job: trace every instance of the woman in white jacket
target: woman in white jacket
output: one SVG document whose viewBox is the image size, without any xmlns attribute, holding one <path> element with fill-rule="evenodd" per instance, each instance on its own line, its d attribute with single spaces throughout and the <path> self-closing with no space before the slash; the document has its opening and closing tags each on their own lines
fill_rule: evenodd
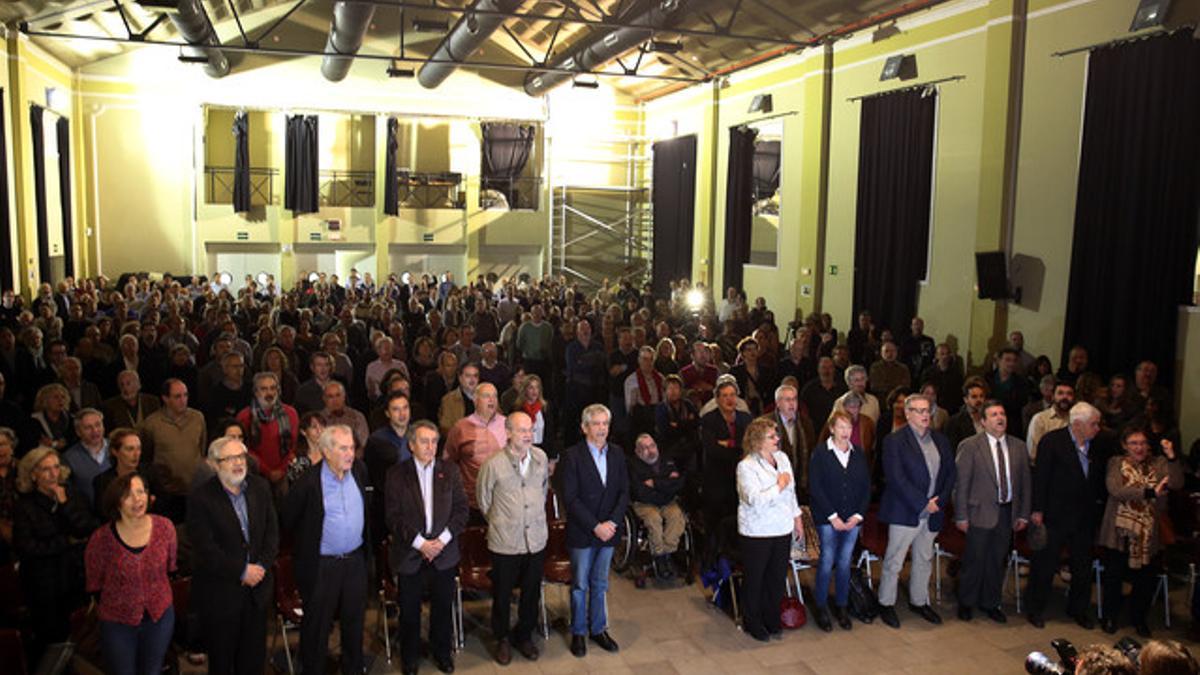
<svg viewBox="0 0 1200 675">
<path fill-rule="evenodd" d="M 772 420 L 758 419 L 748 426 L 743 440 L 744 454 L 737 467 L 738 507 L 738 525 L 745 576 L 743 587 L 743 630 L 758 641 L 781 638 L 780 605 L 786 589 L 786 574 L 793 532 L 800 537 L 803 533 L 801 514 L 795 491 L 794 473 L 786 454 L 780 451 L 777 427 Z"/>
</svg>

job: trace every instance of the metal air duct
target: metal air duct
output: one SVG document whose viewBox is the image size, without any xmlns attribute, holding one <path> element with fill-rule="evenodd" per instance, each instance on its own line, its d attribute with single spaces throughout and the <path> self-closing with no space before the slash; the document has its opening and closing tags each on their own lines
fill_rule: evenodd
<svg viewBox="0 0 1200 675">
<path fill-rule="evenodd" d="M 321 70 L 326 79 L 336 82 L 346 78 L 354 59 L 353 55 L 360 49 L 374 13 L 375 5 L 366 3 L 338 1 L 334 6 L 331 26 L 325 49 L 326 55 L 323 60 Z"/>
<path fill-rule="evenodd" d="M 476 14 L 470 10 L 477 10 L 488 12 L 513 12 L 522 4 L 522 0 L 476 0 L 471 6 L 459 19 L 439 44 L 428 61 L 422 65 L 418 73 L 418 79 L 422 86 L 432 89 L 438 86 L 467 58 L 477 50 L 509 17 L 492 14 Z"/>
<path fill-rule="evenodd" d="M 182 49 L 185 56 L 206 58 L 207 62 L 204 68 L 205 74 L 217 79 L 230 73 L 230 64 L 227 56 L 219 49 L 212 47 L 221 45 L 203 6 L 201 0 L 178 0 L 177 12 L 168 13 L 169 18 L 182 38 L 192 45 Z"/>
<path fill-rule="evenodd" d="M 568 52 L 548 63 L 548 67 L 583 73 L 594 70 L 650 39 L 657 30 L 667 28 L 675 17 L 682 14 L 682 9 L 689 0 L 653 0 L 648 8 L 634 7 L 618 20 L 629 25 L 619 28 L 598 31 L 586 38 Z M 539 72 L 533 71 L 526 76 L 524 88 L 527 94 L 536 97 L 573 79 L 574 75 L 569 72 Z"/>
</svg>

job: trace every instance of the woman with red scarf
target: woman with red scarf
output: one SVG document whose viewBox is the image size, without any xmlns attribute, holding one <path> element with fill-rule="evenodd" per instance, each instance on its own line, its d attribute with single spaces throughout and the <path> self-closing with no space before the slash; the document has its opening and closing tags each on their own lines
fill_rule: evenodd
<svg viewBox="0 0 1200 675">
<path fill-rule="evenodd" d="M 520 396 L 513 411 L 522 411 L 529 415 L 533 423 L 533 445 L 543 450 L 553 466 L 557 460 L 559 453 L 556 430 L 553 425 L 553 417 L 548 410 L 548 405 L 543 396 L 544 389 L 541 378 L 535 374 L 530 374 L 525 376 L 520 385 Z"/>
<path fill-rule="evenodd" d="M 642 433 L 652 434 L 655 429 L 655 410 L 657 405 L 665 399 L 665 377 L 654 368 L 656 353 L 653 347 L 645 346 L 638 351 L 638 368 L 624 380 L 624 396 L 625 406 L 630 422 L 629 436 L 632 440 Z M 633 443 L 628 443 L 626 447 L 632 447 Z"/>
</svg>

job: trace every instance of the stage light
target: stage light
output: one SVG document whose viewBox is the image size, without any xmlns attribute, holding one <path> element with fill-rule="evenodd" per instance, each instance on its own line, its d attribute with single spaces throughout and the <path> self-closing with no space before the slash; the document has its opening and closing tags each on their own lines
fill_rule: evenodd
<svg viewBox="0 0 1200 675">
<path fill-rule="evenodd" d="M 598 80 L 581 80 L 577 78 L 573 80 L 573 87 L 577 88 L 594 89 L 599 89 L 599 84 Z"/>
<path fill-rule="evenodd" d="M 915 55 L 910 54 L 908 55 L 896 55 L 889 57 L 886 61 L 880 76 L 880 81 L 885 81 L 891 79 L 907 80 L 916 78 L 917 74 L 917 65 Z"/>
<path fill-rule="evenodd" d="M 414 31 L 421 32 L 446 32 L 448 28 L 447 22 L 444 20 L 417 18 L 412 21 L 412 27 Z"/>
<path fill-rule="evenodd" d="M 773 106 L 772 94 L 758 94 L 753 97 L 747 113 L 768 113 L 772 112 Z"/>
<path fill-rule="evenodd" d="M 1140 0 L 1129 30 L 1135 31 L 1163 25 L 1170 10 L 1171 0 Z"/>
<path fill-rule="evenodd" d="M 686 302 L 690 311 L 694 312 L 698 312 L 704 307 L 705 301 L 704 293 L 698 289 L 691 289 L 686 295 Z"/>
<path fill-rule="evenodd" d="M 398 68 L 393 65 L 386 70 L 388 76 L 392 78 L 410 78 L 414 77 L 415 73 L 413 69 Z"/>
<path fill-rule="evenodd" d="M 670 54 L 676 54 L 683 50 L 683 44 L 680 42 L 670 42 L 666 41 L 652 40 L 650 42 L 648 51 Z"/>
</svg>

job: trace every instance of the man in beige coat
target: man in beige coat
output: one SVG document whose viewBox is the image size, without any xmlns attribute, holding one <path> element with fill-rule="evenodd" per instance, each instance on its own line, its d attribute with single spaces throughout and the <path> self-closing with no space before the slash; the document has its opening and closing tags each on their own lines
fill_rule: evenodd
<svg viewBox="0 0 1200 675">
<path fill-rule="evenodd" d="M 529 660 L 537 660 L 539 653 L 532 640 L 538 617 L 545 548 L 548 536 L 545 504 L 549 485 L 549 465 L 545 453 L 533 445 L 533 422 L 525 412 L 514 412 L 506 418 L 507 443 L 503 450 L 490 458 L 481 466 L 476 485 L 477 504 L 488 522 L 488 547 L 493 556 L 492 631 L 496 641 L 495 658 L 500 665 L 511 663 L 511 645 Z M 521 589 L 517 626 L 510 633 L 509 622 L 511 599 L 514 588 Z"/>
<path fill-rule="evenodd" d="M 1009 551 L 1012 532 L 1023 530 L 1029 521 L 1031 505 L 1031 474 L 1029 457 L 1025 442 L 1007 433 L 1007 418 L 1004 404 L 990 399 L 982 408 L 983 431 L 962 441 L 957 450 L 954 502 L 956 526 L 967 535 L 958 588 L 959 618 L 965 621 L 971 620 L 973 608 L 978 607 L 993 621 L 1004 624 L 1006 618 L 1000 607 L 1005 558 Z"/>
</svg>

